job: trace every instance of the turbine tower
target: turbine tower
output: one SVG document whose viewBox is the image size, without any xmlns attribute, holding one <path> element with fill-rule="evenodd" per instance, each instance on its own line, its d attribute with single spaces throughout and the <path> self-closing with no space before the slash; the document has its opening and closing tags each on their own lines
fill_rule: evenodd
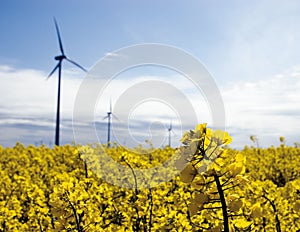
<svg viewBox="0 0 300 232">
<path fill-rule="evenodd" d="M 86 72 L 86 69 L 85 69 L 77 63 L 68 58 L 67 57 L 64 52 L 64 51 L 59 30 L 58 25 L 55 18 L 54 17 L 54 21 L 57 35 L 60 49 L 61 54 L 57 56 L 55 56 L 55 60 L 59 61 L 58 62 L 58 63 L 51 72 L 50 75 L 49 73 L 47 80 L 58 68 L 58 89 L 57 104 L 56 121 L 55 140 L 55 145 L 59 146 L 59 138 L 60 118 L 60 103 L 61 83 L 61 76 L 62 66 L 62 62 L 64 59 Z"/>
<path fill-rule="evenodd" d="M 172 121 L 170 121 L 170 124 L 168 130 L 168 136 L 169 142 L 168 140 L 169 144 L 168 144 L 170 148 L 171 146 L 171 139 L 172 125 Z"/>
<path fill-rule="evenodd" d="M 107 112 L 107 116 L 102 119 L 108 119 L 108 125 L 107 140 L 107 147 L 110 147 L 110 137 L 111 129 L 112 117 L 113 117 L 118 120 L 118 119 L 112 112 L 112 104 L 110 99 L 110 103 L 109 112 Z"/>
</svg>

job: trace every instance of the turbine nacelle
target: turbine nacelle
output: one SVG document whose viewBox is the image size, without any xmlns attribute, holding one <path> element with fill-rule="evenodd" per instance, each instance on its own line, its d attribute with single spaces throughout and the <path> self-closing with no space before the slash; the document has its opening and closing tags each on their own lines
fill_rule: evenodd
<svg viewBox="0 0 300 232">
<path fill-rule="evenodd" d="M 55 60 L 62 61 L 60 60 L 66 59 L 66 56 L 64 55 L 57 55 L 59 56 L 55 56 Z"/>
</svg>

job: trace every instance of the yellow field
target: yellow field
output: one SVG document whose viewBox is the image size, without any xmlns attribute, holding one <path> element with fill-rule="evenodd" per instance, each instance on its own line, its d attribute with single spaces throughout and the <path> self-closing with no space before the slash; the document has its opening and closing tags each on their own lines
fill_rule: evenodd
<svg viewBox="0 0 300 232">
<path fill-rule="evenodd" d="M 300 231 L 300 148 L 284 146 L 262 149 L 245 147 L 242 151 L 233 150 L 227 147 L 231 140 L 229 134 L 219 131 L 212 131 L 203 124 L 184 135 L 182 139 L 183 146 L 177 149 L 167 147 L 163 149 L 148 149 L 138 148 L 132 150 L 119 146 L 108 148 L 97 145 L 83 146 L 73 146 L 67 145 L 53 148 L 28 146 L 17 144 L 12 148 L 0 148 L 1 177 L 0 182 L 0 231 L 170 231 Z M 149 180 L 159 182 L 161 177 L 162 183 L 152 188 L 141 188 L 143 181 L 138 179 L 135 170 L 147 170 L 166 161 L 175 156 L 174 165 L 183 169 L 179 175 L 172 169 L 165 169 L 166 173 L 150 174 Z M 132 176 L 107 174 L 107 183 L 95 173 L 102 167 L 106 170 L 111 167 L 99 166 L 97 161 L 103 152 L 117 162 L 131 171 Z M 112 184 L 115 181 L 128 182 L 128 188 L 122 188 Z M 175 175 L 171 180 L 163 183 L 164 177 Z M 102 159 L 102 166 L 107 163 Z M 111 173 L 116 173 L 112 166 Z"/>
</svg>

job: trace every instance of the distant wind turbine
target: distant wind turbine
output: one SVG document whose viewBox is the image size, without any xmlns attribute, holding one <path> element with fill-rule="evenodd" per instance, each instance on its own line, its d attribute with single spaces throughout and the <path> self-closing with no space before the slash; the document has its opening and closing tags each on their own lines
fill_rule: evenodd
<svg viewBox="0 0 300 232">
<path fill-rule="evenodd" d="M 55 141 L 55 145 L 59 146 L 59 137 L 60 117 L 60 101 L 61 81 L 61 76 L 62 62 L 64 59 L 86 72 L 86 69 L 85 69 L 81 66 L 75 62 L 68 58 L 66 56 L 64 52 L 60 34 L 59 30 L 58 25 L 55 18 L 54 17 L 54 21 L 56 29 L 61 54 L 57 56 L 55 56 L 55 60 L 59 61 L 58 62 L 58 63 L 48 76 L 47 80 L 58 68 L 58 92 L 57 103 L 56 122 Z"/>
<path fill-rule="evenodd" d="M 170 148 L 171 146 L 171 139 L 172 125 L 172 121 L 170 121 L 170 124 L 168 130 L 168 134 L 169 138 L 168 136 L 169 141 L 168 142 L 170 143 L 168 144 Z"/>
<path fill-rule="evenodd" d="M 112 112 L 112 104 L 110 99 L 110 105 L 109 112 L 107 112 L 107 116 L 102 119 L 108 119 L 108 125 L 107 140 L 107 146 L 110 147 L 110 137 L 111 129 L 112 117 L 113 117 L 118 120 L 118 119 Z"/>
</svg>

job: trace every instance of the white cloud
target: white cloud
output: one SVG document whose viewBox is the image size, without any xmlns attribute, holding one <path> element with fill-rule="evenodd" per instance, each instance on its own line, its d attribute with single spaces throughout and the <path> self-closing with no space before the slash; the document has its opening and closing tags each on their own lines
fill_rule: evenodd
<svg viewBox="0 0 300 232">
<path fill-rule="evenodd" d="M 254 82 L 240 82 L 222 89 L 223 98 L 227 115 L 227 127 L 235 133 L 234 140 L 236 144 L 240 143 L 245 144 L 250 142 L 249 137 L 252 133 L 257 135 L 264 141 L 260 144 L 267 146 L 273 144 L 278 144 L 278 140 L 279 136 L 287 136 L 290 144 L 299 140 L 298 136 L 300 129 L 300 94 L 299 90 L 300 84 L 300 66 L 296 66 L 279 75 L 277 75 L 272 78 Z M 239 136 L 243 136 L 242 140 Z"/>
<path fill-rule="evenodd" d="M 1 81 L 0 90 L 3 97 L 0 99 L 1 113 L 9 113 L 13 115 L 32 116 L 39 116 L 52 117 L 54 108 L 56 110 L 57 94 L 57 74 L 55 73 L 46 81 L 47 74 L 41 71 L 28 69 L 26 70 L 17 70 L 12 67 L 6 66 L 0 66 L 0 77 Z M 62 108 L 62 117 L 70 118 L 72 114 L 72 109 L 75 96 L 81 80 L 75 77 L 77 74 L 72 71 L 63 71 L 62 82 L 61 100 Z"/>
<path fill-rule="evenodd" d="M 266 146 L 273 144 L 277 146 L 279 136 L 285 136 L 290 144 L 299 140 L 300 122 L 300 91 L 300 66 L 296 66 L 271 78 L 252 82 L 241 82 L 219 88 L 223 97 L 226 113 L 227 129 L 233 136 L 233 146 L 240 147 L 246 144 L 250 144 L 249 136 L 253 134 L 258 136 L 261 145 Z M 0 66 L 1 93 L 0 104 L 0 128 L 7 132 L 0 135 L 0 140 L 2 144 L 11 146 L 18 140 L 25 143 L 33 142 L 42 139 L 47 142 L 53 139 L 54 132 L 56 105 L 57 78 L 55 74 L 46 82 L 46 73 L 35 70 L 18 70 L 8 66 Z M 121 97 L 130 87 L 137 94 L 143 94 L 146 90 L 133 88 L 143 82 L 163 80 L 166 86 L 162 89 L 168 97 L 174 101 L 178 107 L 184 107 L 184 99 L 176 91 L 184 94 L 191 101 L 192 107 L 196 112 L 199 121 L 211 123 L 211 116 L 205 97 L 193 90 L 193 85 L 184 78 L 176 75 L 165 77 L 143 75 L 130 78 L 115 78 L 105 90 L 102 97 L 96 106 L 95 117 L 101 142 L 105 142 L 106 134 L 106 121 L 102 120 L 109 108 L 109 100 L 111 96 L 114 110 L 118 118 L 123 120 L 126 112 L 122 111 Z M 150 101 L 140 102 L 132 112 L 131 117 L 132 133 L 136 136 L 140 136 L 144 139 L 152 135 L 161 138 L 166 143 L 167 127 L 172 118 L 174 129 L 173 144 L 177 144 L 183 130 L 190 129 L 194 126 L 188 111 L 184 120 L 178 116 L 178 112 L 165 102 L 157 102 L 149 100 Z M 63 75 L 62 96 L 62 138 L 64 142 L 71 142 L 73 138 L 71 122 L 74 102 L 82 79 L 78 78 L 79 74 L 74 71 L 64 71 Z M 116 131 L 122 135 L 117 137 L 120 142 L 125 141 L 127 133 L 123 132 L 129 128 L 123 125 L 121 121 L 115 121 Z M 158 88 L 153 90 L 154 98 L 157 94 Z M 88 124 L 76 124 L 82 127 Z M 157 135 L 159 129 L 163 131 Z"/>
</svg>

